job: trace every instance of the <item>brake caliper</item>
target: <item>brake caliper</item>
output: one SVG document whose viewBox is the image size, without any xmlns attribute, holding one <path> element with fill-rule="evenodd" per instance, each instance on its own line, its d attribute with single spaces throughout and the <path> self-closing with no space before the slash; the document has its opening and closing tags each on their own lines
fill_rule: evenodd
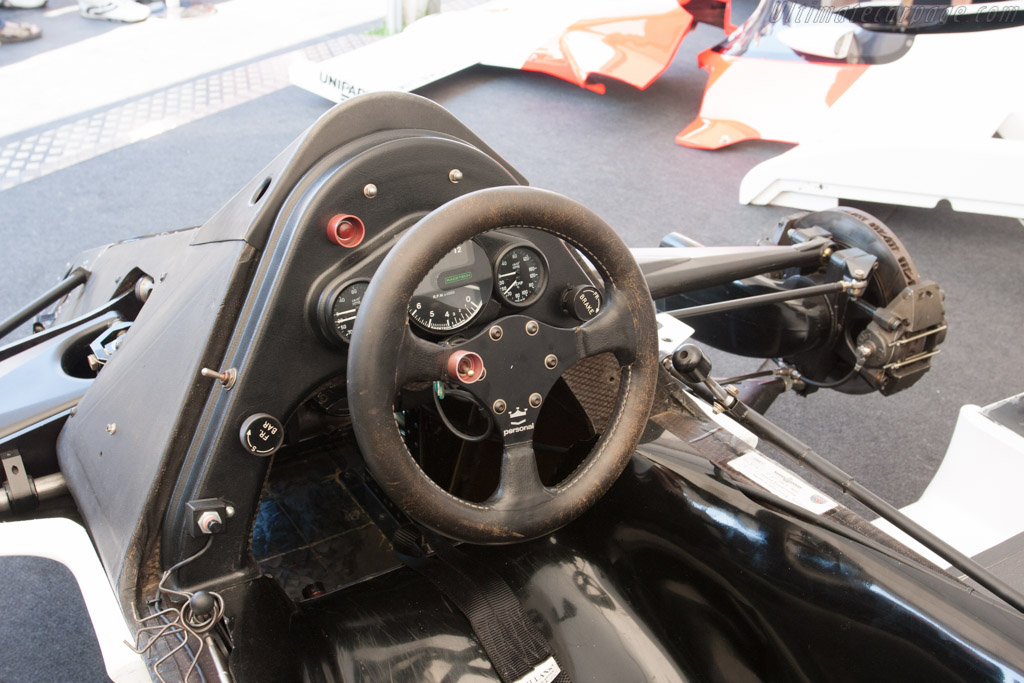
<svg viewBox="0 0 1024 683">
<path fill-rule="evenodd" d="M 907 287 L 885 307 L 877 310 L 872 321 L 858 336 L 856 341 L 859 356 L 864 359 L 865 369 L 861 375 L 884 395 L 889 395 L 913 385 L 930 368 L 931 358 L 939 353 L 938 345 L 944 340 L 947 328 L 944 313 L 943 294 L 936 282 L 924 281 Z"/>
</svg>

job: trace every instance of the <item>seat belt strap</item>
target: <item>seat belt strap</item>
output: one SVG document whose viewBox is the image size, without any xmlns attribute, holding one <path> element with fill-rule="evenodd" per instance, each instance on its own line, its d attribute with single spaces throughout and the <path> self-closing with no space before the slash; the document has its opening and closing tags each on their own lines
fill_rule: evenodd
<svg viewBox="0 0 1024 683">
<path fill-rule="evenodd" d="M 447 597 L 466 618 L 503 683 L 571 683 L 538 629 L 525 613 L 519 600 L 506 582 L 494 571 L 455 548 L 445 539 L 431 533 L 427 537 L 436 554 L 430 557 L 424 556 L 412 530 L 405 528 L 398 531 L 393 541 L 396 554 L 405 564 L 419 573 Z"/>
</svg>

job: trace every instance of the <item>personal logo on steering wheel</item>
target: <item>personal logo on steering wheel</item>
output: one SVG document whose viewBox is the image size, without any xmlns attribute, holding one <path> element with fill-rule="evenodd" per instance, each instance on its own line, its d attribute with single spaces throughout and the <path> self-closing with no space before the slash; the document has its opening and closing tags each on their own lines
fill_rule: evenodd
<svg viewBox="0 0 1024 683">
<path fill-rule="evenodd" d="M 510 423 L 515 426 L 522 425 L 525 421 L 525 416 L 527 415 L 527 411 L 517 406 L 516 410 L 508 415 L 511 418 L 524 418 L 518 420 L 518 421 L 514 419 L 510 420 Z"/>
<path fill-rule="evenodd" d="M 509 413 L 510 423 L 512 427 L 503 431 L 504 436 L 522 432 L 534 430 L 535 422 L 526 423 L 526 416 L 529 410 L 517 406 L 515 411 Z M 518 420 L 514 418 L 519 418 Z"/>
</svg>

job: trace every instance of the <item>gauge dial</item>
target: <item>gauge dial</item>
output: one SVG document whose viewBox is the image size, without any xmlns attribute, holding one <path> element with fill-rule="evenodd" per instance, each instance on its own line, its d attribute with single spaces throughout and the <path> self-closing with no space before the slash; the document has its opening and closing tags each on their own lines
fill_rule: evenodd
<svg viewBox="0 0 1024 683">
<path fill-rule="evenodd" d="M 543 256 L 535 248 L 524 246 L 514 246 L 501 253 L 495 264 L 495 282 L 499 296 L 507 304 L 518 307 L 526 306 L 533 303 L 543 292 L 547 278 L 547 270 Z"/>
<path fill-rule="evenodd" d="M 339 338 L 346 342 L 350 342 L 357 313 L 362 300 L 369 283 L 365 281 L 357 281 L 344 284 L 334 296 L 331 303 L 329 318 L 331 329 Z"/>
<path fill-rule="evenodd" d="M 449 252 L 428 274 L 420 283 L 409 302 L 409 313 L 412 320 L 424 329 L 435 332 L 449 332 L 465 327 L 476 317 L 491 294 L 492 278 L 486 253 L 474 241 L 467 241 Z"/>
</svg>

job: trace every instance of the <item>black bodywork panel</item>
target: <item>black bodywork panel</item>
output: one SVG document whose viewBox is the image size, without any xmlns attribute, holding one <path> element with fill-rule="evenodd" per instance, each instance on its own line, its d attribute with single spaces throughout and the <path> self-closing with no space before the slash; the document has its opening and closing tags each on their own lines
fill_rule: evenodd
<svg viewBox="0 0 1024 683">
<path fill-rule="evenodd" d="M 163 531 L 164 557 L 184 557 L 198 550 L 198 541 L 187 531 L 185 503 L 192 499 L 219 498 L 232 502 L 240 513 L 216 540 L 224 552 L 203 557 L 181 573 L 185 582 L 205 582 L 238 572 L 252 574 L 257 570 L 247 549 L 256 500 L 270 462 L 245 451 L 239 443 L 238 428 L 249 415 L 267 412 L 284 422 L 311 391 L 329 379 L 344 374 L 348 350 L 326 342 L 315 324 L 314 305 L 330 282 L 344 273 L 370 273 L 391 247 L 396 236 L 418 218 L 457 195 L 487 186 L 513 183 L 515 178 L 490 157 L 462 142 L 419 131 L 400 131 L 372 136 L 375 141 L 352 156 L 344 148 L 327 156 L 309 175 L 309 185 L 297 189 L 266 247 L 221 365 L 238 369 L 238 379 L 231 391 L 216 390 L 204 410 L 202 421 L 209 428 L 198 432 L 183 465 Z M 324 227 L 336 213 L 358 214 L 366 227 L 366 237 L 360 247 L 350 250 L 327 243 Z M 365 183 L 378 180 L 378 195 L 371 200 L 364 195 Z M 466 179 L 456 185 L 447 178 L 451 168 L 461 168 Z"/>
<path fill-rule="evenodd" d="M 546 538 L 505 547 L 461 546 L 463 553 L 495 570 L 510 584 L 575 681 L 930 681 L 1015 681 L 1024 669 L 1024 622 L 1016 615 L 946 578 L 926 571 L 867 541 L 861 543 L 763 506 L 732 488 L 708 466 L 691 464 L 683 453 L 670 469 L 638 454 L 609 494 L 582 518 Z M 267 676 L 259 676 L 262 647 L 234 655 L 233 665 L 253 674 L 248 680 L 367 681 L 433 681 L 498 680 L 464 617 L 420 575 L 404 568 L 303 604 L 293 613 L 282 613 L 274 593 L 257 582 L 248 598 L 264 600 L 280 619 L 290 619 L 290 641 L 277 629 L 265 645 L 276 654 Z"/>
<path fill-rule="evenodd" d="M 161 565 L 168 566 L 199 548 L 188 528 L 187 501 L 220 497 L 239 511 L 218 540 L 218 552 L 193 565 L 185 580 L 227 585 L 258 573 L 248 545 L 252 521 L 270 460 L 246 453 L 239 445 L 238 427 L 251 413 L 266 412 L 284 419 L 324 379 L 344 373 L 346 352 L 325 341 L 314 325 L 316 300 L 329 282 L 347 272 L 371 274 L 398 234 L 426 213 L 456 196 L 486 187 L 521 183 L 525 180 L 447 111 L 424 99 L 404 94 L 371 95 L 334 108 L 299 138 L 201 228 L 149 239 L 149 252 L 161 253 L 163 261 L 149 265 L 157 285 L 115 358 L 100 373 L 62 433 L 58 445 L 60 465 L 96 543 L 110 580 L 128 600 L 157 539 L 162 535 Z M 366 222 L 367 236 L 358 248 L 346 249 L 329 243 L 323 226 L 338 212 L 356 213 Z M 96 283 L 74 292 L 64 304 L 63 319 L 111 296 L 110 287 Z M 230 393 L 198 372 L 202 368 L 238 368 L 238 379 Z M 84 263 L 146 249 L 145 239 L 85 254 Z M 448 176 L 453 167 L 462 170 L 457 184 Z M 378 189 L 371 199 L 363 189 L 370 182 Z M 103 428 L 116 423 L 116 435 Z"/>
<path fill-rule="evenodd" d="M 117 354 L 101 371 L 63 429 L 58 442 L 58 460 L 113 585 L 132 593 L 143 548 L 151 543 L 159 512 L 155 503 L 160 495 L 166 500 L 169 471 L 173 473 L 186 441 L 179 437 L 195 428 L 195 414 L 212 384 L 198 374 L 202 366 L 216 366 L 224 342 L 218 335 L 218 323 L 229 322 L 232 311 L 225 301 L 233 282 L 242 282 L 253 252 L 243 241 L 210 244 L 183 249 L 163 280 L 154 290 Z M 112 435 L 106 425 L 118 426 Z"/>
</svg>

